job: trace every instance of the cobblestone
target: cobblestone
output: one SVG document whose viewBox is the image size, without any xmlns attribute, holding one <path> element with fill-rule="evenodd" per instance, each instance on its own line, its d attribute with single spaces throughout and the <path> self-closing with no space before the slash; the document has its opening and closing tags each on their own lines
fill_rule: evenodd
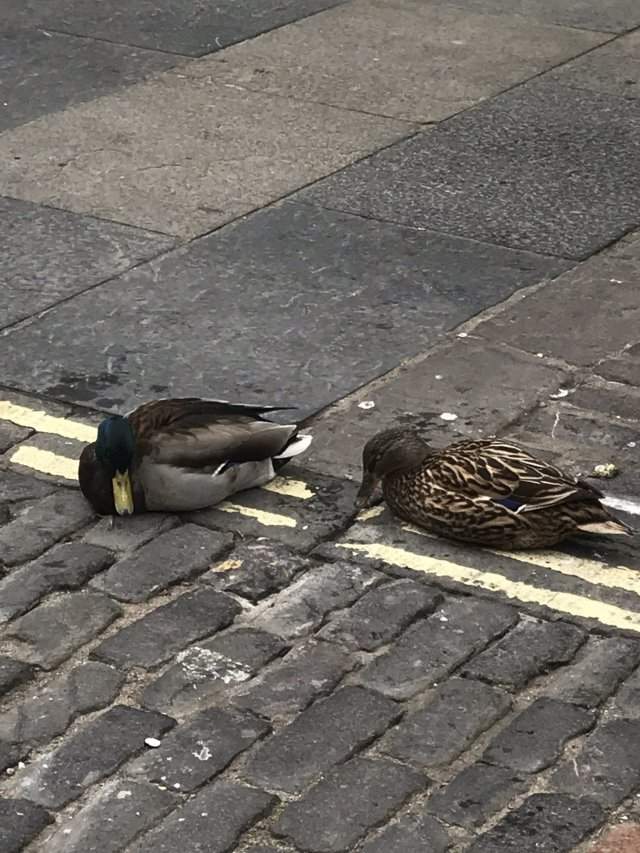
<svg viewBox="0 0 640 853">
<path fill-rule="evenodd" d="M 443 600 L 442 594 L 422 584 L 409 580 L 398 580 L 383 585 L 368 592 L 349 609 L 336 613 L 318 633 L 320 637 L 338 642 L 351 650 L 360 649 L 371 651 L 390 641 L 407 627 L 415 618 L 430 615 Z"/>
<path fill-rule="evenodd" d="M 269 725 L 247 712 L 211 708 L 193 717 L 187 722 L 171 731 L 164 739 L 159 747 L 150 751 L 133 762 L 127 769 L 127 774 L 183 792 L 191 792 L 221 772 L 234 757 L 270 731 Z"/>
<path fill-rule="evenodd" d="M 381 580 L 382 576 L 379 572 L 350 563 L 338 563 L 317 565 L 296 579 L 289 587 L 256 606 L 254 610 L 243 615 L 251 624 L 284 638 L 293 638 L 301 636 L 317 628 L 329 612 L 349 605 L 362 595 L 364 591 Z"/>
<path fill-rule="evenodd" d="M 126 706 L 114 706 L 99 717 L 91 721 L 52 752 L 42 756 L 16 775 L 12 788 L 12 793 L 29 799 L 48 808 L 58 808 L 80 796 L 88 786 L 111 774 L 128 758 L 145 748 L 144 743 L 146 737 L 157 737 L 172 727 L 173 719 L 152 712 L 142 711 Z"/>
<path fill-rule="evenodd" d="M 46 842 L 46 853 L 118 853 L 137 836 L 153 826 L 178 804 L 176 797 L 168 791 L 147 783 L 126 780 L 109 782 L 90 799 L 71 819 L 66 821 Z"/>
<path fill-rule="evenodd" d="M 121 614 L 121 608 L 105 596 L 94 592 L 83 591 L 66 594 L 40 605 L 10 624 L 9 635 L 19 640 L 21 644 L 19 657 L 29 663 L 37 664 L 45 669 L 52 669 L 64 660 L 74 651 L 98 635 Z"/>
<path fill-rule="evenodd" d="M 484 824 L 491 816 L 499 811 L 517 794 L 526 789 L 528 782 L 509 769 L 480 762 L 477 762 L 461 772 L 442 789 L 433 793 L 429 800 L 428 807 L 430 812 L 448 823 L 469 828 L 475 828 Z"/>
<path fill-rule="evenodd" d="M 36 836 L 45 828 L 52 819 L 45 809 L 27 800 L 21 799 L 8 799 L 0 798 L 0 850 L 4 853 L 18 853 Z"/>
<path fill-rule="evenodd" d="M 51 494 L 54 490 L 54 486 L 51 484 L 33 477 L 28 477 L 14 471 L 8 470 L 2 470 L 2 476 L 0 479 L 0 503 L 10 503 L 41 499 Z M 6 423 L 1 420 L 0 423 Z"/>
<path fill-rule="evenodd" d="M 480 682 L 466 679 L 452 678 L 437 687 L 424 707 L 409 715 L 381 741 L 381 750 L 396 758 L 413 763 L 421 767 L 435 767 L 452 761 L 487 728 L 507 713 L 512 704 L 508 693 Z"/>
<path fill-rule="evenodd" d="M 409 796 L 425 786 L 426 781 L 421 774 L 389 761 L 355 758 L 329 774 L 301 799 L 288 805 L 275 826 L 276 834 L 292 838 L 296 844 L 312 853 L 337 853 L 348 849 L 372 827 L 378 824 L 395 812 Z"/>
<path fill-rule="evenodd" d="M 65 731 L 73 720 L 79 715 L 103 708 L 115 698 L 124 680 L 122 675 L 106 665 L 96 662 L 88 662 L 55 679 L 44 689 L 29 695 L 19 704 L 8 709 L 0 715 L 0 741 L 20 745 L 23 754 L 29 747 L 42 745 Z"/>
<path fill-rule="evenodd" d="M 640 720 L 631 720 L 619 719 L 600 725 L 587 739 L 581 751 L 563 762 L 552 776 L 552 783 L 556 789 L 582 796 L 589 797 L 606 806 L 613 806 L 620 802 L 640 785 Z"/>
<path fill-rule="evenodd" d="M 276 798 L 253 788 L 220 780 L 206 787 L 179 809 L 170 814 L 156 829 L 148 833 L 131 848 L 131 853 L 175 853 L 179 850 L 200 853 L 227 853 L 233 846 L 242 832 L 248 828 L 275 805 Z M 215 832 L 212 832 L 212 819 L 215 820 Z"/>
<path fill-rule="evenodd" d="M 287 586 L 297 573 L 314 566 L 315 562 L 298 554 L 276 543 L 264 541 L 256 541 L 236 547 L 231 556 L 213 565 L 210 571 L 203 576 L 202 580 L 212 585 L 215 589 L 231 592 L 255 602 Z"/>
<path fill-rule="evenodd" d="M 33 432 L 33 430 L 18 426 L 8 421 L 0 420 L 0 454 L 5 452 L 14 445 L 28 438 Z"/>
<path fill-rule="evenodd" d="M 94 656 L 117 667 L 126 668 L 136 666 L 151 668 L 167 660 L 178 651 L 203 636 L 212 634 L 230 624 L 240 609 L 239 605 L 229 597 L 209 589 L 197 589 L 181 596 L 168 604 L 159 607 L 107 639 L 94 650 Z"/>
<path fill-rule="evenodd" d="M 191 518 L 199 524 L 218 529 L 232 531 L 247 539 L 265 537 L 279 541 L 293 550 L 307 552 L 319 543 L 341 529 L 353 515 L 357 485 L 348 480 L 329 477 L 306 470 L 299 472 L 294 465 L 287 465 L 285 471 L 286 477 L 295 478 L 299 476 L 312 494 L 308 499 L 300 500 L 269 490 L 254 490 L 245 492 L 238 496 L 237 503 L 249 509 L 249 514 L 225 511 L 216 507 L 193 514 Z M 260 517 L 262 513 L 285 517 L 285 523 L 265 524 Z"/>
<path fill-rule="evenodd" d="M 578 799 L 560 794 L 534 794 L 514 811 L 509 813 L 492 829 L 483 835 L 468 848 L 468 853 L 522 853 L 529 850 L 533 838 L 540 851 L 547 853 L 567 853 L 603 821 L 604 814 L 600 806 L 588 798 Z"/>
<path fill-rule="evenodd" d="M 431 617 L 414 623 L 396 642 L 389 651 L 373 660 L 359 675 L 360 680 L 368 686 L 394 698 L 401 699 L 409 697 L 441 680 L 475 652 L 487 645 L 492 639 L 506 630 L 516 621 L 516 613 L 511 608 L 475 599 L 461 599 L 448 602 Z"/>
<path fill-rule="evenodd" d="M 225 633 L 186 649 L 177 656 L 177 662 L 173 664 L 157 679 L 146 688 L 143 695 L 143 704 L 147 707 L 177 716 L 191 713 L 215 702 L 217 698 L 229 694 L 235 685 L 247 680 L 271 660 L 289 648 L 281 639 L 262 631 L 251 628 L 240 628 Z"/>
<path fill-rule="evenodd" d="M 439 823 L 430 816 L 424 815 L 404 815 L 397 821 L 383 829 L 377 836 L 364 843 L 361 849 L 361 853 L 421 853 L 444 853 L 449 847 L 449 839 L 446 831 Z"/>
<path fill-rule="evenodd" d="M 614 713 L 623 717 L 640 719 L 640 667 L 622 684 L 613 701 L 613 709 Z"/>
<path fill-rule="evenodd" d="M 29 664 L 4 656 L 0 656 L 0 697 L 17 686 L 29 680 L 32 676 L 34 672 L 34 668 Z"/>
<path fill-rule="evenodd" d="M 82 496 L 77 492 L 66 490 L 60 490 L 55 493 L 48 495 L 29 507 L 12 521 L 0 528 L 0 565 L 11 566 L 37 557 L 62 538 L 71 534 L 89 522 L 93 517 L 93 512 Z"/>
<path fill-rule="evenodd" d="M 126 519 L 113 521 L 109 518 L 102 518 L 84 534 L 83 541 L 121 554 L 134 551 L 177 525 L 179 521 L 178 517 L 162 513 L 147 513 L 132 516 Z"/>
<path fill-rule="evenodd" d="M 633 670 L 640 659 L 640 643 L 634 640 L 619 638 L 606 638 L 590 637 L 582 651 L 579 659 L 572 665 L 557 671 L 544 689 L 547 695 L 587 707 L 594 707 L 606 699 Z"/>
<path fill-rule="evenodd" d="M 99 547 L 78 543 L 61 544 L 51 549 L 33 562 L 12 572 L 0 582 L 0 622 L 12 619 L 26 612 L 47 594 L 55 591 L 78 588 L 111 563 L 113 559 L 109 551 Z"/>
<path fill-rule="evenodd" d="M 118 561 L 103 575 L 93 581 L 93 585 L 120 600 L 128 602 L 140 602 L 176 583 L 193 577 L 201 573 L 233 543 L 231 534 L 216 533 L 189 523 L 174 530 L 169 530 L 142 547 L 131 556 Z"/>
<path fill-rule="evenodd" d="M 345 687 L 329 697 L 314 704 L 281 731 L 267 740 L 251 758 L 243 772 L 247 779 L 270 790 L 296 793 L 321 773 L 350 757 L 356 750 L 379 735 L 400 716 L 402 710 L 392 701 L 360 687 Z"/>
<path fill-rule="evenodd" d="M 232 693 L 233 703 L 268 718 L 285 717 L 303 709 L 316 697 L 330 692 L 346 672 L 357 663 L 339 648 L 327 643 L 309 640 L 299 646 L 247 684 L 238 686 Z"/>
<path fill-rule="evenodd" d="M 494 645 L 477 656 L 464 668 L 464 674 L 514 689 L 520 688 L 533 678 L 556 666 L 570 661 L 585 638 L 585 633 L 575 626 L 562 622 L 541 622 L 530 620 L 523 620 Z"/>
<path fill-rule="evenodd" d="M 552 764 L 559 756 L 568 740 L 590 729 L 596 720 L 592 713 L 574 705 L 547 698 L 539 698 L 519 714 L 496 736 L 484 753 L 483 758 L 486 762 L 499 764 L 519 772 L 528 773 L 538 772 Z"/>
</svg>

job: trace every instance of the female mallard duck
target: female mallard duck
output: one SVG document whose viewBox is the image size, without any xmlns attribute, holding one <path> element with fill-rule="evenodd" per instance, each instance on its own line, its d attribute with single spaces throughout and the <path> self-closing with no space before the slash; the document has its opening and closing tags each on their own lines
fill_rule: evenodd
<svg viewBox="0 0 640 853">
<path fill-rule="evenodd" d="M 263 414 L 283 407 L 261 407 L 194 398 L 160 400 L 147 403 L 125 416 L 110 416 L 100 424 L 96 441 L 83 449 L 79 463 L 80 488 L 97 513 L 126 515 L 148 511 L 190 511 L 214 505 L 236 492 L 267 483 L 288 459 L 304 451 L 311 443 L 311 436 L 299 434 L 297 425 L 281 425 L 262 419 Z"/>
<path fill-rule="evenodd" d="M 432 450 L 418 434 L 407 428 L 395 428 L 379 433 L 368 441 L 363 452 L 363 482 L 357 498 L 358 507 L 365 506 L 380 481 L 386 502 L 394 513 L 409 522 L 444 537 L 504 549 L 549 547 L 574 534 L 584 532 L 608 534 L 630 534 L 630 528 L 612 516 L 600 502 L 603 494 L 584 480 L 577 480 L 512 444 L 498 440 L 462 441 L 440 451 Z"/>
</svg>

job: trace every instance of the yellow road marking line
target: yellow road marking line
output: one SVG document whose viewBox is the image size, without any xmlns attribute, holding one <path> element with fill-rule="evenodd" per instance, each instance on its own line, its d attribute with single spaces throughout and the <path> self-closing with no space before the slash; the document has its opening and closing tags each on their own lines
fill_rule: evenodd
<svg viewBox="0 0 640 853">
<path fill-rule="evenodd" d="M 6 419 L 20 426 L 28 427 L 40 432 L 50 433 L 84 442 L 93 442 L 96 437 L 96 427 L 85 424 L 74 420 L 56 417 L 49 415 L 44 412 L 17 405 L 5 400 L 0 400 L 0 419 Z"/>
<path fill-rule="evenodd" d="M 640 595 L 640 570 L 636 570 L 622 566 L 610 566 L 602 562 L 573 556 L 561 552 L 543 551 L 534 553 L 494 550 L 492 553 L 522 562 L 549 569 L 565 575 L 576 576 L 590 583 L 615 588 L 619 588 Z"/>
<path fill-rule="evenodd" d="M 73 481 L 77 481 L 78 461 L 40 448 L 24 444 L 19 446 L 10 454 L 9 458 L 12 463 L 27 467 L 43 473 Z"/>
<path fill-rule="evenodd" d="M 280 476 L 275 478 L 270 482 L 261 487 L 265 490 L 273 492 L 284 496 L 291 497 L 302 500 L 307 500 L 315 496 L 315 492 L 303 481 Z"/>
<path fill-rule="evenodd" d="M 265 526 L 297 527 L 297 520 L 287 515 L 270 512 L 225 501 L 214 508 L 225 512 L 236 513 L 255 519 Z"/>
<path fill-rule="evenodd" d="M 487 553 L 491 553 L 517 561 L 548 569 L 567 576 L 580 578 L 590 583 L 631 592 L 640 596 L 640 569 L 634 569 L 621 566 L 611 566 L 603 562 L 576 557 L 562 552 L 546 551 L 529 552 L 525 551 L 511 551 L 492 549 L 483 549 Z M 402 529 L 410 533 L 437 540 L 439 538 L 411 524 L 402 524 Z"/>
<path fill-rule="evenodd" d="M 413 553 L 400 548 L 379 544 L 339 543 L 339 547 L 362 553 L 373 559 L 380 559 L 392 565 L 406 567 L 430 575 L 448 578 L 465 585 L 501 593 L 508 598 L 547 606 L 570 615 L 593 619 L 607 626 L 640 632 L 640 612 L 629 611 L 619 607 L 582 596 L 540 588 L 525 583 L 512 581 L 504 576 L 493 572 L 484 572 L 448 561 Z"/>
</svg>

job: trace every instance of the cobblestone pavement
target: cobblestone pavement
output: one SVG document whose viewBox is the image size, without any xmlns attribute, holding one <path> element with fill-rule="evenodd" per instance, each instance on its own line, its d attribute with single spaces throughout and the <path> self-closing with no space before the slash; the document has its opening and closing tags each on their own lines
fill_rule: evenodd
<svg viewBox="0 0 640 853">
<path fill-rule="evenodd" d="M 382 506 L 354 515 L 361 446 L 374 431 L 397 422 L 417 425 L 438 446 L 460 437 L 508 436 L 586 477 L 601 463 L 615 463 L 619 475 L 603 484 L 611 506 L 636 527 L 640 506 L 640 107 L 640 8 L 635 0 L 505 2 L 501 0 L 327 0 L 143 3 L 5 0 L 0 38 L 0 366 L 0 853 L 638 853 L 640 849 L 640 551 L 636 540 L 587 540 L 550 552 L 497 552 L 447 543 L 399 523 Z M 190 393 L 268 402 L 298 402 L 315 440 L 308 454 L 274 482 L 211 510 L 180 517 L 155 514 L 110 522 L 95 518 L 76 488 L 77 457 L 105 411 L 127 409 L 146 397 Z"/>
</svg>

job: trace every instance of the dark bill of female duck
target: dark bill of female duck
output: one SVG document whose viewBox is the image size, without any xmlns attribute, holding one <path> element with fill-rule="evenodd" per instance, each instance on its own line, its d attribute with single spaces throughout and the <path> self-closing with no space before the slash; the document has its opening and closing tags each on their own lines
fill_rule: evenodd
<svg viewBox="0 0 640 853">
<path fill-rule="evenodd" d="M 104 515 L 125 515 L 147 511 L 191 511 L 213 506 L 236 492 L 266 484 L 288 460 L 305 451 L 311 442 L 311 436 L 299 433 L 298 424 L 277 424 L 262 417 L 265 413 L 286 408 L 274 406 L 255 406 L 194 398 L 161 399 L 144 404 L 125 416 L 110 416 L 100 424 L 96 441 L 83 449 L 79 465 L 79 483 L 84 495 L 98 513 Z"/>
<path fill-rule="evenodd" d="M 462 441 L 440 450 L 432 449 L 415 430 L 393 427 L 372 437 L 363 449 L 363 482 L 356 501 L 358 507 L 366 506 L 379 483 L 385 500 L 394 514 L 411 523 L 443 537 L 504 549 L 550 547 L 571 536 L 581 534 L 628 535 L 633 532 L 624 522 L 612 515 L 600 501 L 605 496 L 590 483 L 573 477 L 515 445 L 501 440 Z"/>
</svg>

